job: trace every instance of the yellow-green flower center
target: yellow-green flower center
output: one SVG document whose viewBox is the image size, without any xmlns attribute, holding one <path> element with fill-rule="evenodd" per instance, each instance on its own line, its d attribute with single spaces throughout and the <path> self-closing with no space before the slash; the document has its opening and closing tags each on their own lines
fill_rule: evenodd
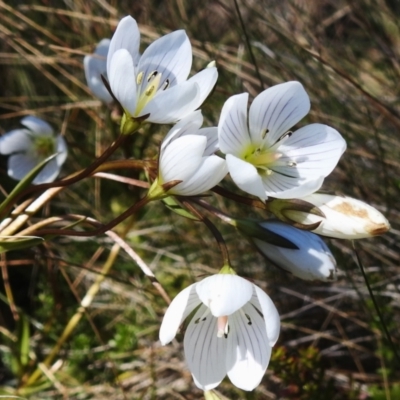
<svg viewBox="0 0 400 400">
<path fill-rule="evenodd" d="M 263 149 L 260 147 L 256 147 L 252 146 L 245 151 L 241 158 L 255 166 L 260 173 L 265 173 L 269 175 L 272 173 L 271 167 L 283 154 L 275 152 L 270 149 Z"/>
<path fill-rule="evenodd" d="M 55 138 L 52 136 L 46 135 L 43 135 L 39 136 L 34 136 L 33 139 L 33 149 L 35 153 L 35 154 L 39 159 L 43 160 L 57 152 L 56 151 L 56 147 Z"/>
<path fill-rule="evenodd" d="M 138 94 L 139 95 L 137 104 L 134 116 L 138 116 L 145 107 L 154 97 L 157 92 L 160 88 L 160 86 L 162 75 L 159 71 L 152 71 L 146 78 L 147 82 L 140 90 Z M 137 75 L 137 84 L 138 86 L 142 85 L 144 74 L 145 73 L 141 72 Z M 162 90 L 168 89 L 169 84 L 169 80 L 167 79 L 162 86 Z"/>
</svg>

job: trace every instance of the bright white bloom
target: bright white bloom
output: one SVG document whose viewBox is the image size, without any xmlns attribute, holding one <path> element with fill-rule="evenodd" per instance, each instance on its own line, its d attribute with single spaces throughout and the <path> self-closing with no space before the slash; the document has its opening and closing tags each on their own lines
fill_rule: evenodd
<svg viewBox="0 0 400 400">
<path fill-rule="evenodd" d="M 201 111 L 196 111 L 178 122 L 169 132 L 162 143 L 160 151 L 158 177 L 152 188 L 159 187 L 169 182 L 178 180 L 182 182 L 168 190 L 168 194 L 174 195 L 191 196 L 200 194 L 210 189 L 218 184 L 227 174 L 226 161 L 222 158 L 213 154 L 218 150 L 218 136 L 216 127 L 199 129 L 203 122 Z"/>
<path fill-rule="evenodd" d="M 386 232 L 390 229 L 390 225 L 387 219 L 377 210 L 373 207 L 359 200 L 344 196 L 339 196 L 316 193 L 301 199 L 316 206 L 324 213 L 326 218 L 298 211 L 290 210 L 285 210 L 283 215 L 293 221 L 305 224 L 311 224 L 320 222 L 320 225 L 312 231 L 321 235 L 342 239 L 358 239 L 365 238 L 382 234 Z"/>
<path fill-rule="evenodd" d="M 324 179 L 334 168 L 346 147 L 346 143 L 340 134 L 333 128 L 320 124 L 311 124 L 292 132 L 288 130 L 297 123 L 309 112 L 310 106 L 309 98 L 300 82 L 288 82 L 271 87 L 264 91 L 255 98 L 250 107 L 248 122 L 247 115 L 248 93 L 239 94 L 228 99 L 222 110 L 219 126 L 219 143 L 221 151 L 225 153 L 229 172 L 234 182 L 243 190 L 262 199 L 266 199 L 270 196 L 278 198 L 288 198 L 301 197 L 312 193 L 321 187 Z"/>
<path fill-rule="evenodd" d="M 106 103 L 111 103 L 113 99 L 104 84 L 101 78 L 101 74 L 107 79 L 107 56 L 110 44 L 110 39 L 102 39 L 96 47 L 94 54 L 84 56 L 84 68 L 86 80 L 89 87 L 93 94 L 102 101 Z"/>
<path fill-rule="evenodd" d="M 160 340 L 163 345 L 168 343 L 174 338 L 181 323 L 195 310 L 195 314 L 189 323 L 185 334 L 184 343 L 185 358 L 197 386 L 204 390 L 210 390 L 218 385 L 227 374 L 234 385 L 244 390 L 253 390 L 260 382 L 268 366 L 271 354 L 271 348 L 277 341 L 280 329 L 280 321 L 278 312 L 268 295 L 255 285 L 237 275 L 219 274 L 207 278 L 186 288 L 175 297 L 166 312 L 160 330 Z"/>
<path fill-rule="evenodd" d="M 51 182 L 55 180 L 59 173 L 62 165 L 66 159 L 67 155 L 67 147 L 65 141 L 61 135 L 55 136 L 52 127 L 46 122 L 33 116 L 29 116 L 22 119 L 20 123 L 28 129 L 16 129 L 9 132 L 0 138 L 0 153 L 4 155 L 10 155 L 8 162 L 8 174 L 12 179 L 20 180 L 36 166 L 41 162 L 53 154 L 58 153 L 58 155 L 49 162 L 35 178 L 32 183 L 37 184 Z"/>
<path fill-rule="evenodd" d="M 192 48 L 185 31 L 179 30 L 166 35 L 156 40 L 139 56 L 140 33 L 136 22 L 132 17 L 128 16 L 121 20 L 112 38 L 107 58 L 107 73 L 112 91 L 123 107 L 127 118 L 141 119 L 155 123 L 174 123 L 200 107 L 216 83 L 218 73 L 215 67 L 207 68 L 187 80 L 192 64 Z"/>
<path fill-rule="evenodd" d="M 251 238 L 251 240 L 265 257 L 279 267 L 290 272 L 295 276 L 305 280 L 312 280 L 331 281 L 336 280 L 336 262 L 332 254 L 327 246 L 320 237 L 310 232 L 298 229 L 284 223 L 276 221 L 268 221 L 258 224 L 263 228 L 281 236 L 290 241 L 298 247 L 298 249 L 290 249 L 277 246 L 269 243 L 258 238 Z"/>
</svg>

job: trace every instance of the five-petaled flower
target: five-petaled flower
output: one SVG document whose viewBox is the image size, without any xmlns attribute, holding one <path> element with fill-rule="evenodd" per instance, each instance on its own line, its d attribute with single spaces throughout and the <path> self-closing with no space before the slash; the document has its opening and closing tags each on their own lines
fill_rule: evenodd
<svg viewBox="0 0 400 400">
<path fill-rule="evenodd" d="M 311 124 L 293 132 L 288 131 L 309 112 L 310 106 L 309 98 L 300 82 L 288 82 L 271 87 L 264 91 L 255 98 L 249 109 L 249 125 L 247 125 L 247 113 L 248 93 L 236 95 L 227 100 L 223 107 L 219 124 L 219 144 L 221 151 L 225 153 L 228 169 L 233 180 L 241 189 L 264 200 L 269 196 L 279 198 L 288 198 L 301 197 L 312 193 L 320 188 L 325 177 L 333 170 L 346 147 L 346 143 L 340 134 L 333 128 L 320 124 Z"/>
<path fill-rule="evenodd" d="M 89 87 L 93 94 L 102 101 L 106 103 L 110 103 L 114 100 L 111 95 L 108 91 L 103 82 L 101 76 L 102 75 L 107 79 L 107 56 L 110 44 L 110 39 L 102 39 L 96 47 L 94 54 L 86 55 L 84 58 L 84 68 L 86 80 Z"/>
<path fill-rule="evenodd" d="M 167 310 L 160 329 L 160 341 L 164 345 L 170 342 L 175 336 L 180 325 L 191 313 L 195 312 L 187 327 L 184 340 L 184 350 L 187 363 L 197 386 L 204 390 L 210 390 L 218 385 L 227 374 L 233 384 L 244 390 L 253 390 L 260 382 L 268 366 L 271 354 L 271 348 L 277 341 L 280 329 L 280 319 L 276 308 L 267 294 L 258 287 L 245 279 L 233 274 L 218 274 L 206 278 L 200 282 L 191 285 L 178 294 L 174 299 Z"/>
<path fill-rule="evenodd" d="M 21 119 L 21 124 L 27 128 L 12 130 L 0 138 L 0 154 L 6 155 L 10 155 L 8 162 L 8 174 L 12 179 L 20 180 L 38 164 L 53 154 L 57 153 L 57 156 L 50 160 L 47 164 L 35 178 L 32 183 L 37 184 L 51 182 L 55 180 L 59 173 L 62 165 L 65 161 L 67 156 L 67 147 L 64 139 L 61 135 L 55 136 L 52 128 L 48 123 L 34 116 L 29 116 Z"/>
<path fill-rule="evenodd" d="M 138 123 L 145 121 L 156 123 L 173 123 L 181 119 L 198 108 L 210 93 L 216 82 L 218 74 L 217 69 L 213 66 L 203 70 L 187 80 L 192 64 L 192 50 L 190 42 L 184 30 L 175 31 L 156 40 L 139 56 L 140 33 L 136 22 L 132 17 L 128 16 L 121 20 L 112 38 L 107 58 L 107 72 L 111 89 L 114 95 L 123 107 L 125 113 L 121 125 L 121 132 L 130 133 Z"/>
<path fill-rule="evenodd" d="M 272 262 L 277 266 L 291 273 L 295 276 L 305 280 L 309 280 L 332 281 L 336 280 L 337 269 L 335 259 L 325 242 L 316 234 L 303 230 L 301 230 L 281 222 L 272 220 L 270 221 L 259 222 L 259 226 L 266 230 L 266 236 L 264 241 L 259 237 L 249 237 L 249 240 L 253 243 L 263 256 Z M 296 245 L 297 249 L 286 248 L 273 244 L 268 241 L 268 235 L 269 231 L 286 239 Z"/>
<path fill-rule="evenodd" d="M 161 144 L 159 160 L 158 175 L 149 192 L 150 197 L 151 196 L 160 192 L 163 194 L 163 185 L 176 181 L 182 181 L 171 188 L 167 189 L 164 194 L 171 195 L 192 196 L 200 194 L 210 189 L 215 186 L 224 178 L 227 173 L 226 163 L 224 159 L 214 154 L 218 149 L 218 142 L 217 127 L 199 129 L 203 122 L 201 111 L 195 111 L 174 125 Z"/>
</svg>

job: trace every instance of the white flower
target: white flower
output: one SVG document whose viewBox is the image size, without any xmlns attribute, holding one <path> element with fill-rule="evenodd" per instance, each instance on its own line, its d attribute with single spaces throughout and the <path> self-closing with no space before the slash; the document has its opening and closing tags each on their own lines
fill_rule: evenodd
<svg viewBox="0 0 400 400">
<path fill-rule="evenodd" d="M 224 178 L 227 173 L 226 163 L 224 159 L 213 154 L 218 148 L 217 127 L 198 129 L 202 126 L 203 119 L 201 111 L 196 111 L 178 122 L 169 132 L 162 143 L 160 151 L 158 177 L 154 184 L 153 188 L 161 186 L 169 182 L 178 180 L 182 182 L 168 190 L 168 194 L 173 195 L 192 196 L 200 194 L 210 189 L 215 186 Z"/>
<path fill-rule="evenodd" d="M 288 209 L 284 211 L 284 216 L 293 221 L 308 225 L 319 222 L 320 224 L 313 232 L 322 235 L 342 239 L 357 239 L 366 238 L 379 235 L 386 232 L 390 229 L 390 225 L 387 219 L 377 210 L 373 207 L 359 200 L 344 196 L 339 196 L 316 193 L 301 199 L 316 206 L 324 213 L 326 218 L 307 213 Z"/>
<path fill-rule="evenodd" d="M 335 129 L 321 124 L 312 124 L 299 129 L 294 132 L 288 131 L 309 112 L 310 106 L 309 98 L 300 82 L 288 82 L 271 87 L 264 91 L 255 98 L 249 109 L 249 125 L 247 125 L 247 113 L 248 93 L 232 96 L 223 106 L 219 126 L 219 144 L 221 151 L 225 153 L 229 172 L 234 182 L 243 190 L 262 199 L 266 199 L 270 196 L 278 198 L 288 198 L 301 197 L 312 193 L 321 187 L 324 179 L 334 168 L 346 147 L 345 141 Z"/>
<path fill-rule="evenodd" d="M 106 103 L 111 103 L 113 99 L 104 84 L 101 78 L 101 74 L 107 79 L 107 56 L 110 44 L 110 39 L 102 39 L 96 47 L 94 54 L 84 56 L 84 68 L 86 80 L 89 87 L 93 94 L 102 101 Z"/>
<path fill-rule="evenodd" d="M 331 281 L 336 280 L 336 262 L 332 254 L 327 246 L 320 237 L 310 232 L 298 229 L 284 223 L 276 221 L 266 221 L 258 224 L 263 228 L 281 236 L 296 245 L 299 249 L 290 249 L 274 245 L 258 238 L 252 238 L 250 239 L 261 253 L 269 260 L 279 267 L 290 272 L 295 276 L 305 280 L 312 280 Z"/>
<path fill-rule="evenodd" d="M 112 38 L 107 58 L 107 71 L 112 91 L 123 107 L 127 118 L 132 118 L 155 123 L 174 123 L 197 109 L 209 94 L 216 82 L 218 74 L 215 67 L 207 68 L 187 80 L 192 64 L 192 52 L 191 45 L 185 31 L 179 30 L 163 36 L 152 43 L 139 58 L 139 52 L 140 34 L 135 20 L 128 16 L 121 20 Z"/>
<path fill-rule="evenodd" d="M 42 161 L 53 154 L 58 153 L 56 157 L 50 161 L 48 163 L 35 178 L 32 183 L 37 184 L 51 182 L 55 180 L 59 173 L 62 165 L 66 159 L 67 155 L 67 149 L 65 141 L 61 135 L 55 136 L 51 126 L 46 122 L 33 116 L 29 116 L 22 119 L 20 123 L 28 129 L 16 129 L 9 132 L 0 138 L 0 153 L 4 155 L 10 155 L 8 162 L 8 174 L 12 179 L 20 180 L 36 166 Z"/>
<path fill-rule="evenodd" d="M 195 314 L 189 323 L 185 334 L 184 343 L 185 358 L 197 386 L 204 390 L 210 390 L 218 385 L 227 374 L 233 384 L 244 390 L 253 390 L 260 382 L 268 366 L 271 354 L 271 348 L 276 342 L 279 336 L 280 324 L 279 314 L 269 296 L 258 287 L 245 279 L 232 274 L 218 274 L 207 278 L 186 288 L 175 297 L 166 312 L 160 330 L 160 340 L 163 345 L 167 344 L 174 338 L 181 323 L 186 318 L 195 310 Z"/>
</svg>

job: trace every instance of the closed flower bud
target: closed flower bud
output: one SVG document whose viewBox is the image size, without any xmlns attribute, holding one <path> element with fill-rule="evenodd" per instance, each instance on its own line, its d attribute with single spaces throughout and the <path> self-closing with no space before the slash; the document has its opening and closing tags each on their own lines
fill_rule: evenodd
<svg viewBox="0 0 400 400">
<path fill-rule="evenodd" d="M 348 197 L 315 193 L 301 199 L 312 204 L 317 207 L 325 216 L 325 218 L 317 215 L 291 210 L 287 210 L 283 212 L 286 218 L 298 223 L 307 225 L 320 223 L 313 231 L 318 234 L 330 237 L 342 239 L 357 239 L 366 238 L 383 234 L 390 229 L 390 225 L 387 219 L 375 208 L 359 200 Z"/>
<path fill-rule="evenodd" d="M 310 232 L 298 229 L 284 223 L 277 221 L 266 221 L 258 224 L 268 233 L 265 240 L 258 238 L 250 238 L 262 255 L 277 266 L 291 273 L 295 276 L 305 280 L 310 280 L 331 281 L 336 280 L 336 262 L 332 254 L 327 246 L 320 237 Z M 268 239 L 270 231 L 282 237 L 296 245 L 297 249 L 281 247 L 270 243 Z"/>
</svg>

